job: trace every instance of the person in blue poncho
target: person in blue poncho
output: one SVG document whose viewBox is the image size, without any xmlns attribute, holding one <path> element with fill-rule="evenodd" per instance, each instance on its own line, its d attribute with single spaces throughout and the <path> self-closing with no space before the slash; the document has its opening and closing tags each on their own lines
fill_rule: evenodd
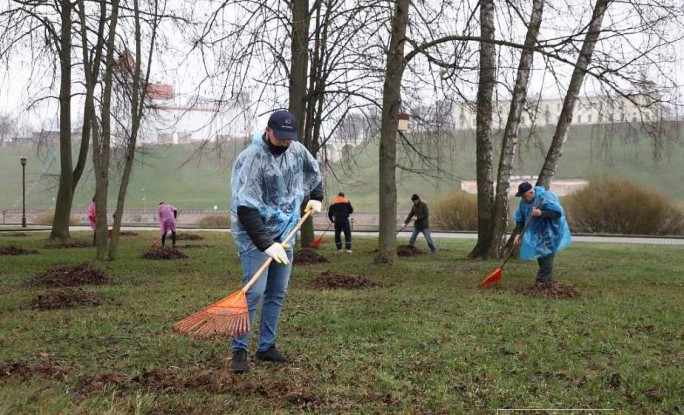
<svg viewBox="0 0 684 415">
<path fill-rule="evenodd" d="M 269 256 L 274 260 L 260 278 L 246 293 L 250 323 L 253 327 L 258 303 L 262 301 L 259 328 L 259 338 L 254 359 L 257 362 L 292 363 L 276 347 L 276 331 L 291 272 L 294 240 L 282 240 L 296 225 L 300 218 L 300 208 L 306 196 L 310 199 L 306 204 L 305 211 L 320 212 L 323 196 L 322 179 L 317 161 L 305 147 L 297 141 L 297 120 L 289 111 L 279 110 L 270 115 L 265 132 L 254 136 L 251 145 L 238 156 L 233 167 L 231 183 L 232 194 L 231 205 L 231 231 L 242 263 L 243 283 L 247 283 Z M 233 338 L 231 370 L 238 373 L 249 371 L 247 356 L 249 334 Z"/>
<path fill-rule="evenodd" d="M 524 182 L 519 185 L 516 196 L 521 198 L 513 217 L 516 223 L 516 235 L 514 239 L 514 246 L 520 246 L 520 259 L 524 260 L 537 259 L 539 268 L 536 279 L 536 283 L 550 283 L 553 279 L 553 261 L 556 253 L 569 246 L 572 242 L 569 228 L 564 211 L 556 194 L 547 190 L 540 186 L 533 187 L 529 182 Z M 531 220 L 523 235 L 519 234 L 524 228 L 525 224 L 531 216 Z"/>
</svg>

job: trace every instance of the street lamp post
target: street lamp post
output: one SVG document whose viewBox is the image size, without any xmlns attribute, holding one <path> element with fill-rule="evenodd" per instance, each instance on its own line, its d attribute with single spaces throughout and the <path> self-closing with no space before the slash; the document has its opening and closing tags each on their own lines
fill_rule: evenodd
<svg viewBox="0 0 684 415">
<path fill-rule="evenodd" d="M 22 228 L 26 228 L 26 214 L 25 193 L 25 169 L 27 162 L 27 157 L 21 157 L 20 160 L 22 167 Z"/>
</svg>

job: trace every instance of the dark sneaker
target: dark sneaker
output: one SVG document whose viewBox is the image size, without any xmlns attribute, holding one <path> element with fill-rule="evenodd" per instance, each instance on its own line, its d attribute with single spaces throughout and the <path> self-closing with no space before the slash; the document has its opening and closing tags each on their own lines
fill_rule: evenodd
<svg viewBox="0 0 684 415">
<path fill-rule="evenodd" d="M 233 352 L 230 371 L 237 373 L 243 373 L 249 371 L 249 365 L 247 357 L 247 351 L 243 349 L 240 349 L 234 352 Z"/>
<path fill-rule="evenodd" d="M 257 351 L 254 359 L 256 363 L 268 362 L 281 363 L 288 364 L 293 362 L 288 358 L 283 355 L 276 349 L 275 345 L 271 345 L 267 350 L 260 352 Z"/>
</svg>

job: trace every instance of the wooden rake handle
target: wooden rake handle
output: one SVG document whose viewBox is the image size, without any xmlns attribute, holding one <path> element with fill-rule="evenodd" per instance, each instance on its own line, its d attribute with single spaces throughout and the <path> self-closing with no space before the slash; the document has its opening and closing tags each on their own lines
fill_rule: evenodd
<svg viewBox="0 0 684 415">
<path fill-rule="evenodd" d="M 255 273 L 245 286 L 240 290 L 245 293 L 249 290 L 249 289 L 259 278 L 263 273 L 270 265 L 273 260 L 273 258 L 269 256 L 268 258 L 262 265 Z M 293 238 L 296 233 L 307 219 L 312 215 L 312 211 L 307 211 L 302 217 L 296 225 L 287 235 L 284 239 L 285 243 L 286 242 Z"/>
<path fill-rule="evenodd" d="M 530 211 L 530 216 L 527 220 L 524 226 L 519 235 L 523 236 L 525 232 L 533 217 Z M 510 258 L 516 247 L 512 247 L 509 252 L 505 258 L 502 264 L 499 268 L 501 269 L 506 263 Z M 541 197 L 540 198 L 538 202 L 533 208 L 540 208 L 543 203 L 544 199 L 545 198 Z"/>
</svg>

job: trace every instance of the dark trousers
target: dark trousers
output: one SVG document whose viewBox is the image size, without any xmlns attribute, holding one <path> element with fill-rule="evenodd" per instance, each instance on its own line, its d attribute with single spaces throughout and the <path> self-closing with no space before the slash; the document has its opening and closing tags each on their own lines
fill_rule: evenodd
<svg viewBox="0 0 684 415">
<path fill-rule="evenodd" d="M 176 232 L 174 231 L 171 232 L 172 247 L 175 247 L 176 243 Z M 165 246 L 165 244 L 167 232 L 164 232 L 163 236 L 162 234 L 161 242 L 162 246 Z"/>
<path fill-rule="evenodd" d="M 351 229 L 350 222 L 348 218 L 336 218 L 335 223 L 335 243 L 338 250 L 342 249 L 341 233 L 344 232 L 345 240 L 345 249 L 351 250 L 352 246 L 352 242 Z"/>
<path fill-rule="evenodd" d="M 536 279 L 536 282 L 543 282 L 547 283 L 553 281 L 553 267 L 554 253 L 545 257 L 542 257 L 537 259 L 539 266 L 539 268 Z"/>
</svg>

